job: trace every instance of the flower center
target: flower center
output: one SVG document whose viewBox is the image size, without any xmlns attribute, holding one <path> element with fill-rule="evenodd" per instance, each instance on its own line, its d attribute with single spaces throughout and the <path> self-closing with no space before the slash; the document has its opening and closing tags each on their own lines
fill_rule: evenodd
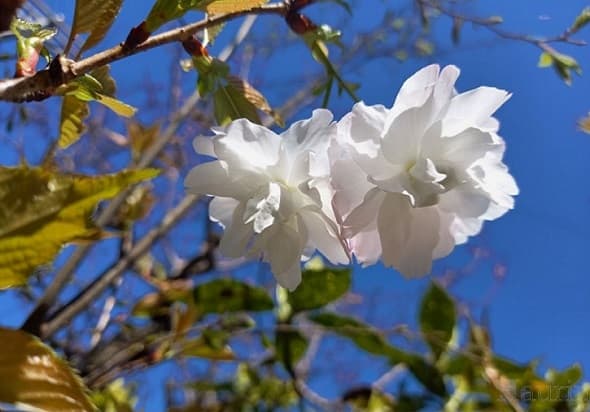
<svg viewBox="0 0 590 412">
<path fill-rule="evenodd" d="M 437 167 L 431 159 L 427 158 L 419 158 L 412 164 L 407 166 L 405 179 L 407 184 L 404 184 L 405 192 L 410 198 L 411 203 L 413 207 L 426 207 L 434 205 L 438 203 L 438 196 L 452 189 L 455 185 L 450 171 L 447 171 L 440 167 Z"/>
</svg>

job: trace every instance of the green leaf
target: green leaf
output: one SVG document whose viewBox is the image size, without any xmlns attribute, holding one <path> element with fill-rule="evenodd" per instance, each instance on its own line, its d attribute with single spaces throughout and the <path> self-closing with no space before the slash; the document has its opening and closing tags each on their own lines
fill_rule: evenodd
<svg viewBox="0 0 590 412">
<path fill-rule="evenodd" d="M 277 357 L 285 367 L 285 369 L 289 372 L 291 376 L 294 376 L 294 368 L 297 363 L 303 356 L 307 350 L 308 346 L 308 339 L 298 331 L 294 330 L 282 330 L 278 329 L 275 338 L 275 349 Z"/>
<path fill-rule="evenodd" d="M 408 354 L 403 361 L 407 367 L 417 380 L 427 389 L 438 396 L 445 397 L 447 393 L 443 377 L 436 367 L 435 367 L 429 363 L 420 356 L 415 354 Z"/>
<path fill-rule="evenodd" d="M 82 34 L 89 34 L 80 50 L 79 54 L 97 44 L 102 40 L 113 23 L 121 8 L 123 0 L 77 0 L 74 14 L 74 18 L 70 35 L 64 53 L 67 54 L 77 35 Z"/>
<path fill-rule="evenodd" d="M 421 304 L 419 316 L 420 327 L 426 341 L 430 347 L 434 355 L 437 360 L 443 352 L 444 353 L 452 336 L 456 321 L 456 316 L 454 302 L 442 287 L 433 282 L 423 298 Z"/>
<path fill-rule="evenodd" d="M 19 330 L 0 328 L 0 342 L 2 342 L 2 351 L 0 351 L 0 402 L 15 405 L 19 411 L 46 412 L 79 411 L 83 412 L 96 410 L 89 400 L 86 389 L 80 379 L 65 362 L 58 357 L 54 352 L 35 337 Z"/>
<path fill-rule="evenodd" d="M 271 298 L 266 291 L 262 288 L 251 286 L 233 279 L 217 279 L 212 281 L 198 285 L 193 289 L 192 294 L 193 299 L 196 306 L 202 314 L 215 313 L 220 313 L 244 311 L 264 311 L 274 309 L 274 304 Z"/>
<path fill-rule="evenodd" d="M 235 356 L 231 348 L 227 343 L 228 339 L 228 334 L 222 331 L 210 330 L 205 330 L 202 335 L 195 339 L 188 340 L 183 342 L 177 354 L 183 356 L 204 358 L 213 360 L 226 361 L 234 360 Z"/>
<path fill-rule="evenodd" d="M 349 290 L 351 283 L 351 269 L 335 269 L 326 268 L 319 270 L 305 270 L 302 277 L 302 283 L 292 292 L 288 292 L 288 302 L 291 308 L 293 314 L 303 311 L 317 309 L 322 307 L 338 299 L 342 296 Z"/>
<path fill-rule="evenodd" d="M 98 202 L 113 197 L 123 189 L 133 184 L 156 176 L 158 172 L 150 169 L 133 171 L 124 171 L 116 174 L 97 176 L 65 175 L 38 168 L 21 167 L 12 168 L 0 168 L 0 203 L 4 205 L 0 210 L 0 289 L 23 285 L 39 266 L 50 263 L 64 245 L 70 242 L 101 239 L 102 231 L 91 221 L 92 214 Z"/>
<path fill-rule="evenodd" d="M 225 125 L 234 120 L 242 118 L 245 118 L 255 123 L 261 124 L 261 122 L 255 106 L 245 97 L 243 92 L 230 84 L 224 86 L 220 86 L 214 93 L 213 97 L 215 117 L 219 125 Z"/>
<path fill-rule="evenodd" d="M 380 333 L 372 327 L 353 318 L 343 316 L 328 312 L 310 316 L 310 320 L 339 335 L 350 339 L 356 346 L 365 351 L 372 354 L 386 357 L 392 365 L 404 363 L 420 383 L 433 393 L 439 396 L 446 396 L 446 390 L 442 376 L 438 370 L 419 355 L 405 352 L 389 344 L 381 333 Z"/>
<path fill-rule="evenodd" d="M 318 314 L 309 316 L 310 320 L 339 335 L 348 338 L 357 346 L 361 349 L 371 354 L 389 357 L 402 362 L 405 354 L 390 345 L 385 339 L 382 334 L 371 326 L 351 317 L 343 316 L 330 312 L 325 312 Z"/>
<path fill-rule="evenodd" d="M 574 33 L 578 31 L 589 23 L 590 23 L 590 7 L 585 7 L 582 11 L 577 17 L 574 22 L 570 29 L 570 31 Z"/>
</svg>

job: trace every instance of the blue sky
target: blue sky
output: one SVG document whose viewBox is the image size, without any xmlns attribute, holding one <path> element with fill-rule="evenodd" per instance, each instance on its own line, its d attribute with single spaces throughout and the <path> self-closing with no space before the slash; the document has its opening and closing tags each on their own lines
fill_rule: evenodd
<svg viewBox="0 0 590 412">
<path fill-rule="evenodd" d="M 432 29 L 440 40 L 433 57 L 400 63 L 393 58 L 382 58 L 371 62 L 348 76 L 363 83 L 358 95 L 369 104 L 391 104 L 401 83 L 418 68 L 428 63 L 455 64 L 463 70 L 456 87 L 461 91 L 485 84 L 512 91 L 513 96 L 497 114 L 507 146 L 506 160 L 522 191 L 516 200 L 516 208 L 500 219 L 486 224 L 481 234 L 435 265 L 434 275 L 465 269 L 476 251 L 483 256 L 450 290 L 488 320 L 497 352 L 521 361 L 539 358 L 542 366 L 564 367 L 578 361 L 585 367 L 586 378 L 590 378 L 590 333 L 586 330 L 590 311 L 590 281 L 587 259 L 590 242 L 590 186 L 587 181 L 590 171 L 590 136 L 576 131 L 576 120 L 590 111 L 590 76 L 575 77 L 571 88 L 564 84 L 551 69 L 536 68 L 540 50 L 529 44 L 499 39 L 484 29 L 474 29 L 465 23 L 461 44 L 455 48 L 449 41 L 450 22 L 443 17 Z M 588 3 L 580 0 L 561 2 L 546 0 L 494 1 L 474 1 L 465 8 L 467 12 L 483 16 L 502 15 L 506 31 L 552 36 L 563 30 Z M 376 296 L 381 304 L 373 308 L 367 299 L 364 304 L 377 323 L 384 326 L 414 318 L 419 297 L 428 280 L 408 281 L 390 269 L 376 266 L 355 272 L 354 289 L 366 296 Z M 121 96 L 128 95 L 127 102 L 141 106 L 144 96 L 133 92 L 139 77 L 148 76 L 156 80 L 169 77 L 169 49 L 153 51 L 113 65 L 113 72 L 120 85 Z M 281 66 L 270 67 L 268 73 L 250 73 L 272 102 L 276 101 L 285 87 L 265 89 L 264 79 L 279 78 L 290 70 L 313 71 L 315 63 L 299 51 L 292 55 L 285 53 L 286 59 Z M 115 44 L 147 13 L 149 2 L 128 2 L 105 45 Z M 355 16 L 355 27 L 372 27 L 376 10 L 380 10 L 386 2 L 373 0 L 360 3 Z M 576 48 L 556 44 L 557 49 L 575 55 L 584 70 L 590 70 L 590 48 Z M 331 108 L 338 118 L 350 109 L 350 102 L 340 98 Z M 501 269 L 507 270 L 501 282 L 493 274 Z M 46 2 L 59 11 L 61 1 L 53 0 Z M 262 31 L 272 18 L 266 17 L 259 21 Z M 588 27 L 577 38 L 590 39 Z M 319 6 L 319 16 L 334 4 Z M 14 158 L 3 157 L 0 147 L 0 160 L 14 162 Z M 312 108 L 308 107 L 297 116 L 307 116 Z M 187 75 L 188 91 L 195 77 Z"/>
</svg>

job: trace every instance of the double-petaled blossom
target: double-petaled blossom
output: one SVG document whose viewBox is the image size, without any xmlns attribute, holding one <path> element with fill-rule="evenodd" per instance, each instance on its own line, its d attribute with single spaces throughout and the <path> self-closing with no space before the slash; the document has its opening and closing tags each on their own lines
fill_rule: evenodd
<svg viewBox="0 0 590 412">
<path fill-rule="evenodd" d="M 492 115 L 510 96 L 506 91 L 488 87 L 481 87 L 459 94 L 453 88 L 460 71 L 452 65 L 441 70 L 436 64 L 419 71 L 404 83 L 391 109 L 359 103 L 338 123 L 338 137 L 330 150 L 332 159 L 332 183 L 335 189 L 334 206 L 352 251 L 362 264 L 373 264 L 381 258 L 384 263 L 411 277 L 423 275 L 431 271 L 432 260 L 448 255 L 456 244 L 461 244 L 481 230 L 483 221 L 496 219 L 514 206 L 513 197 L 519 191 L 502 160 L 505 147 L 504 142 L 497 134 L 499 123 Z"/>
<path fill-rule="evenodd" d="M 336 133 L 336 127 L 330 112 L 326 110 L 316 110 L 310 119 L 294 123 L 289 129 L 279 135 L 266 128 L 242 119 L 234 121 L 226 127 L 214 129 L 215 137 L 199 137 L 195 139 L 194 145 L 197 152 L 217 159 L 199 165 L 192 169 L 185 181 L 188 193 L 213 195 L 209 208 L 211 218 L 221 224 L 226 229 L 220 245 L 220 252 L 227 257 L 258 256 L 270 264 L 271 269 L 279 284 L 292 290 L 301 282 L 301 260 L 308 258 L 317 250 L 333 263 L 338 264 L 349 263 L 349 258 L 336 223 L 331 204 L 333 191 L 329 183 L 330 166 L 328 156 L 328 148 Z"/>
</svg>

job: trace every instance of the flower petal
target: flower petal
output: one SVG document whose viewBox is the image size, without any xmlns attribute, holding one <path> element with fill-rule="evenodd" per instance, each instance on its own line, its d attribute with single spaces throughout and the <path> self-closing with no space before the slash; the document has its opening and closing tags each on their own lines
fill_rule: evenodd
<svg viewBox="0 0 590 412">
<path fill-rule="evenodd" d="M 209 204 L 209 210 L 210 218 L 214 221 L 219 223 L 225 228 L 231 224 L 235 210 L 239 205 L 239 201 L 231 198 L 219 197 L 213 197 Z"/>
<path fill-rule="evenodd" d="M 307 230 L 309 239 L 317 249 L 320 252 L 331 262 L 335 264 L 348 264 L 350 261 L 334 223 L 330 221 L 319 213 L 309 210 L 302 210 L 300 215 Z"/>
<path fill-rule="evenodd" d="M 248 171 L 244 171 L 237 173 L 229 173 L 227 163 L 218 160 L 201 164 L 195 167 L 190 171 L 185 179 L 185 185 L 187 192 L 195 194 L 206 194 L 214 196 L 231 197 L 238 199 L 246 197 L 258 187 L 263 181 L 259 175 Z"/>
<path fill-rule="evenodd" d="M 220 251 L 225 257 L 232 258 L 238 258 L 245 255 L 247 246 L 254 234 L 252 228 L 252 224 L 245 224 L 242 217 L 243 216 L 245 208 L 244 204 L 240 204 L 234 211 L 231 223 L 227 226 L 226 226 L 224 234 L 220 242 Z"/>
<path fill-rule="evenodd" d="M 233 167 L 247 170 L 259 168 L 265 168 L 275 164 L 279 159 L 279 151 L 281 138 L 273 132 L 265 127 L 253 123 L 245 119 L 238 119 L 229 124 L 225 130 L 225 135 L 220 135 L 214 139 L 214 144 L 215 152 L 218 158 L 226 161 Z"/>
<path fill-rule="evenodd" d="M 433 253 L 439 241 L 439 230 L 440 224 L 439 215 L 435 207 L 415 208 L 411 207 L 407 198 L 397 194 L 388 194 L 383 202 L 378 217 L 378 225 L 383 253 L 382 257 L 384 264 L 395 267 L 399 272 L 408 277 L 417 277 L 430 273 L 432 265 Z"/>
</svg>

